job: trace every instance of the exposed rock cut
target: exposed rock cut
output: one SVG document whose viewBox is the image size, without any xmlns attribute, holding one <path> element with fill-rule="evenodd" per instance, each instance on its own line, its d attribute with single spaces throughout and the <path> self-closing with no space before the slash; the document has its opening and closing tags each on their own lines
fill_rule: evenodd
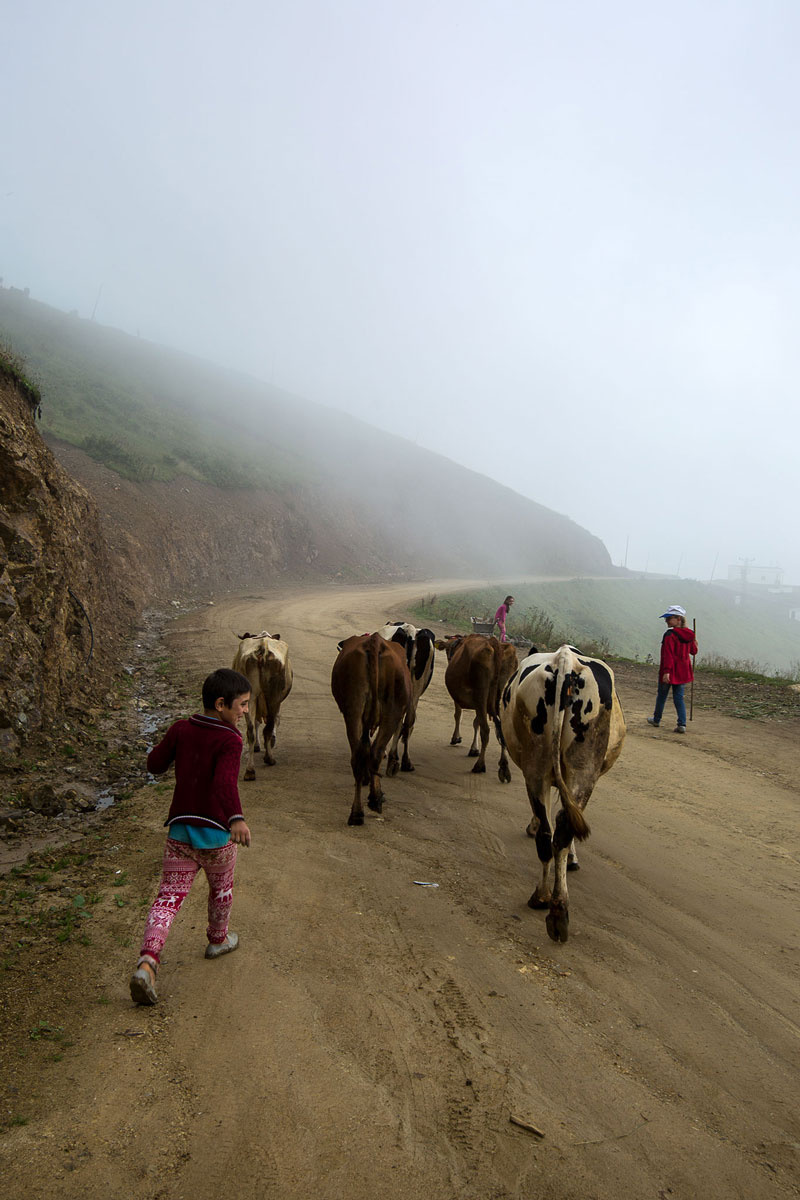
<svg viewBox="0 0 800 1200">
<path fill-rule="evenodd" d="M 0 755 L 15 754 L 32 733 L 50 728 L 64 706 L 85 704 L 93 691 L 107 687 L 119 639 L 134 615 L 132 604 L 112 580 L 108 551 L 100 529 L 96 507 L 88 493 L 68 476 L 39 435 L 30 403 L 9 378 L 0 379 Z"/>
</svg>

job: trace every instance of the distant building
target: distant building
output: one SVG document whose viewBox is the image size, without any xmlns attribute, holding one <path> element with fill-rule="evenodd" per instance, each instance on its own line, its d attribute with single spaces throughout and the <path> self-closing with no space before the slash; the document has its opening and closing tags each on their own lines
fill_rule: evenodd
<svg viewBox="0 0 800 1200">
<path fill-rule="evenodd" d="M 783 583 L 783 569 L 775 566 L 769 567 L 758 566 L 750 562 L 746 562 L 728 566 L 728 581 L 744 584 L 772 587 L 781 587 Z"/>
</svg>

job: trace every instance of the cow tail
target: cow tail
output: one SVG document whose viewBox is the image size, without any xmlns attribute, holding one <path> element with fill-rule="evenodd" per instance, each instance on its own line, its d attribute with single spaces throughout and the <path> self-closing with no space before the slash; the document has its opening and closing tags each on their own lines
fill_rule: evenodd
<svg viewBox="0 0 800 1200">
<path fill-rule="evenodd" d="M 563 742 L 564 729 L 570 710 L 569 700 L 571 687 L 572 665 L 572 654 L 568 647 L 562 647 L 555 664 L 555 686 L 556 708 L 551 746 L 553 779 L 557 788 L 574 837 L 578 840 L 583 840 L 588 837 L 590 830 L 582 810 L 577 803 L 563 777 L 561 769 L 561 750 Z"/>
<path fill-rule="evenodd" d="M 367 738 L 377 728 L 380 719 L 379 706 L 379 651 L 378 634 L 373 634 L 366 642 L 368 695 L 364 721 Z"/>
</svg>

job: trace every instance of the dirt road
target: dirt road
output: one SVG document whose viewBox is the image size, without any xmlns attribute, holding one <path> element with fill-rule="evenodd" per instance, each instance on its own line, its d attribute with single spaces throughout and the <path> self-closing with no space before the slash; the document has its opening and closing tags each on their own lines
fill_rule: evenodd
<svg viewBox="0 0 800 1200">
<path fill-rule="evenodd" d="M 204 961 L 204 889 L 199 882 L 172 930 L 159 979 L 161 1002 L 154 1010 L 132 1009 L 126 991 L 143 912 L 128 910 L 129 946 L 95 943 L 82 971 L 65 981 L 79 1007 L 71 1049 L 50 1069 L 36 1119 L 3 1135 L 0 1165 L 19 1200 L 67 1196 L 341 1200 L 454 1200 L 785 1197 L 797 1194 L 800 1161 L 798 847 L 797 730 L 703 714 L 684 739 L 644 724 L 653 698 L 617 680 L 630 731 L 621 760 L 597 788 L 588 812 L 593 833 L 570 880 L 571 930 L 566 946 L 548 941 L 543 915 L 526 908 L 536 877 L 535 847 L 523 832 L 530 815 L 519 771 L 507 787 L 498 783 L 492 747 L 485 777 L 472 776 L 464 746 L 449 747 L 452 714 L 439 661 L 410 746 L 417 773 L 388 780 L 383 815 L 348 829 L 352 787 L 343 723 L 329 691 L 336 640 L 404 615 L 404 603 L 420 593 L 405 586 L 272 593 L 223 601 L 177 622 L 169 648 L 190 675 L 232 658 L 235 631 L 269 628 L 289 641 L 296 673 L 271 769 L 258 765 L 256 783 L 240 785 L 254 845 L 239 858 L 233 926 L 242 936 L 241 950 L 216 962 Z M 157 874 L 166 799 L 152 788 L 142 792 L 118 848 L 141 905 L 150 900 Z M 512 1115 L 540 1129 L 541 1137 L 510 1122 Z"/>
</svg>

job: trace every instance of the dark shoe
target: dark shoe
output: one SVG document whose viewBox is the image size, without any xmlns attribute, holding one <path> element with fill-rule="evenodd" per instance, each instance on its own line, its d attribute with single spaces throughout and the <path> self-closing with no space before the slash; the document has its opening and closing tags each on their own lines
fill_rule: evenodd
<svg viewBox="0 0 800 1200">
<path fill-rule="evenodd" d="M 206 948 L 205 958 L 212 959 L 233 951 L 238 947 L 239 941 L 238 934 L 232 932 L 227 935 L 225 942 L 218 944 L 209 943 Z"/>
<path fill-rule="evenodd" d="M 686 726 L 678 724 L 673 732 L 680 734 L 686 734 Z"/>
<path fill-rule="evenodd" d="M 658 728 L 661 722 L 656 720 L 652 717 L 647 717 L 647 723 L 652 726 Z"/>
<path fill-rule="evenodd" d="M 158 998 L 153 975 L 140 963 L 131 978 L 130 983 L 130 992 L 132 1000 L 139 1005 L 153 1005 L 157 1003 Z"/>
</svg>

